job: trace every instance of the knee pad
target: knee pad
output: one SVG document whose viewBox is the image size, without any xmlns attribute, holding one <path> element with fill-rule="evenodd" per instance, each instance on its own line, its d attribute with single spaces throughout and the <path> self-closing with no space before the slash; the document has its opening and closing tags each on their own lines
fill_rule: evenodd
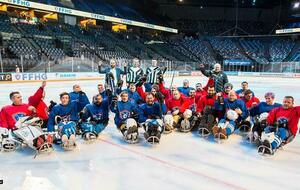
<svg viewBox="0 0 300 190">
<path fill-rule="evenodd" d="M 274 141 L 275 137 L 275 136 L 274 132 L 272 132 L 268 133 L 264 131 L 265 132 L 262 132 L 261 136 L 261 140 L 262 142 L 266 140 L 267 141 L 270 143 L 272 143 Z"/>
<path fill-rule="evenodd" d="M 239 116 L 238 115 L 235 111 L 230 109 L 230 110 L 227 111 L 226 114 L 227 119 L 234 121 L 238 119 Z"/>
<path fill-rule="evenodd" d="M 71 135 L 75 135 L 76 133 L 76 123 L 72 121 L 65 123 L 63 123 L 59 124 L 59 132 L 61 136 L 65 135 L 69 138 Z"/>
<path fill-rule="evenodd" d="M 137 122 L 133 119 L 132 118 L 128 118 L 126 121 L 126 125 L 127 129 L 134 126 L 137 126 Z"/>
<path fill-rule="evenodd" d="M 192 114 L 192 111 L 188 109 L 187 108 L 183 114 L 184 119 L 188 119 L 191 118 Z"/>
<path fill-rule="evenodd" d="M 164 118 L 164 124 L 169 126 L 173 126 L 174 120 L 173 121 L 173 116 L 171 115 L 165 115 Z"/>
<path fill-rule="evenodd" d="M 179 120 L 180 122 L 181 117 L 178 115 L 174 115 L 173 118 L 173 124 L 178 124 Z"/>
<path fill-rule="evenodd" d="M 259 122 L 261 122 L 267 119 L 267 118 L 269 114 L 266 112 L 262 113 L 261 113 L 258 119 Z"/>
</svg>

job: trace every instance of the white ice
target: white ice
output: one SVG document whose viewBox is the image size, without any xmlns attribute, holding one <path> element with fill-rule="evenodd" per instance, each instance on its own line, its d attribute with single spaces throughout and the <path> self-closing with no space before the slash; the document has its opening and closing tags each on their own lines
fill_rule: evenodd
<svg viewBox="0 0 300 190">
<path fill-rule="evenodd" d="M 300 189 L 300 140 L 298 136 L 293 142 L 277 152 L 274 156 L 263 157 L 257 154 L 256 148 L 245 142 L 239 134 L 232 135 L 226 142 L 219 144 L 211 140 L 202 139 L 195 133 L 184 133 L 175 132 L 162 136 L 161 143 L 156 146 L 151 146 L 145 143 L 141 135 L 140 144 L 132 145 L 124 143 L 114 124 L 111 121 L 109 125 L 96 142 L 88 145 L 78 138 L 78 149 L 72 152 L 65 152 L 58 147 L 49 155 L 41 155 L 33 159 L 34 152 L 28 148 L 9 153 L 0 153 L 0 179 L 4 179 L 4 184 L 0 185 L 0 189 L 103 189 L 107 190 L 128 189 L 166 189 L 198 189 L 283 189 Z M 265 92 L 272 91 L 276 93 L 276 100 L 280 103 L 285 95 L 291 95 L 295 97 L 296 105 L 300 105 L 299 79 L 277 78 L 261 78 L 229 77 L 236 90 L 240 87 L 240 82 L 247 80 L 257 96 L 262 99 Z M 89 97 L 96 94 L 98 81 L 75 81 L 73 82 L 48 82 L 46 90 L 46 102 L 53 100 L 58 101 L 58 94 L 63 91 L 72 91 L 72 85 L 76 83 L 80 84 Z M 0 107 L 10 103 L 8 96 L 9 92 L 17 90 L 22 93 L 24 102 L 39 87 L 40 83 L 23 83 L 21 84 L 0 84 Z M 180 86 L 184 78 L 189 78 L 192 87 L 197 82 L 206 83 L 206 79 L 199 77 L 177 77 L 173 82 Z M 167 87 L 170 83 L 170 79 L 167 79 Z"/>
</svg>

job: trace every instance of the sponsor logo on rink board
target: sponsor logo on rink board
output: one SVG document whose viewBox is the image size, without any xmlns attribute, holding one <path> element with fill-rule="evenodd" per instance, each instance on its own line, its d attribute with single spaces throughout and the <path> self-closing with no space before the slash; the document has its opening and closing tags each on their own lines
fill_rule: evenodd
<svg viewBox="0 0 300 190">
<path fill-rule="evenodd" d="M 94 73 L 86 72 L 84 72 L 80 73 L 12 73 L 10 78 L 12 79 L 9 81 L 33 81 L 50 80 L 48 81 L 55 80 L 66 80 L 83 79 L 81 80 L 87 79 L 91 79 L 104 78 L 104 76 L 105 75 L 94 72 Z"/>
<path fill-rule="evenodd" d="M 0 74 L 0 81 L 12 81 L 12 75 L 10 74 Z"/>
</svg>

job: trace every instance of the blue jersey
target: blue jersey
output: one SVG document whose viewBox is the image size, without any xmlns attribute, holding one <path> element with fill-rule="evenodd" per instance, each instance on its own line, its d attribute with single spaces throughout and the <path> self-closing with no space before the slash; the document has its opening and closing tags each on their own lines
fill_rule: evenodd
<svg viewBox="0 0 300 190">
<path fill-rule="evenodd" d="M 89 100 L 85 93 L 71 92 L 70 94 L 69 92 L 70 100 L 71 101 L 75 100 L 79 102 L 78 109 L 78 113 L 88 104 L 90 104 Z"/>
<path fill-rule="evenodd" d="M 253 118 L 255 116 L 259 116 L 261 114 L 265 112 L 269 113 L 272 109 L 279 107 L 283 106 L 282 105 L 278 103 L 274 103 L 273 105 L 269 105 L 265 102 L 262 102 L 260 103 L 256 106 L 250 109 L 249 112 L 250 110 L 250 114 Z"/>
<path fill-rule="evenodd" d="M 215 103 L 215 109 L 223 112 L 224 114 L 224 119 L 226 119 L 226 114 L 225 114 L 229 109 L 234 110 L 239 108 L 242 112 L 241 116 L 240 114 L 238 120 L 239 121 L 241 121 L 245 119 L 249 116 L 249 112 L 244 101 L 240 100 L 241 99 L 237 99 L 234 101 L 229 101 L 229 99 L 227 98 L 224 99 L 224 103 L 222 106 L 217 100 Z"/>
<path fill-rule="evenodd" d="M 115 117 L 114 120 L 116 125 L 118 126 L 124 122 L 129 118 L 132 118 L 132 114 L 133 112 L 138 113 L 137 105 L 129 101 L 125 102 L 121 101 L 118 101 L 116 106 L 115 107 L 112 103 L 111 107 L 111 111 L 115 113 Z"/>
<path fill-rule="evenodd" d="M 124 90 L 128 93 L 129 102 L 130 101 L 135 104 L 137 104 L 135 105 L 142 103 L 140 102 L 144 102 L 144 101 L 138 93 L 139 92 L 132 92 L 128 89 Z"/>
<path fill-rule="evenodd" d="M 189 96 L 189 91 L 194 88 L 189 87 L 185 88 L 187 87 L 179 87 L 177 88 L 179 92 L 183 94 L 187 97 Z"/>
<path fill-rule="evenodd" d="M 93 96 L 92 101 L 93 103 L 96 98 L 96 96 L 100 94 L 101 95 L 103 99 L 107 99 L 108 97 L 106 91 L 104 91 L 100 93 L 94 96 Z M 87 103 L 87 105 L 88 105 L 88 104 Z"/>
<path fill-rule="evenodd" d="M 100 123 L 107 122 L 109 118 L 109 104 L 107 99 L 103 99 L 102 103 L 99 105 L 92 103 L 94 104 L 90 104 L 86 105 L 84 109 L 83 110 L 83 120 L 85 121 L 89 119 L 92 121 L 98 122 Z"/>
<path fill-rule="evenodd" d="M 140 105 L 139 108 L 139 123 L 143 123 L 144 122 L 152 117 L 157 117 L 162 118 L 162 115 L 165 111 L 166 113 L 166 108 L 165 104 L 160 105 L 158 102 L 155 102 L 151 105 L 145 103 Z"/>
<path fill-rule="evenodd" d="M 78 120 L 78 102 L 76 101 L 71 101 L 69 104 L 65 105 L 59 104 L 55 106 L 54 106 L 49 115 L 47 126 L 49 132 L 53 132 L 54 131 L 55 119 L 56 116 L 60 116 L 62 120 L 63 121 L 67 122 L 69 121 L 73 121 L 77 122 Z"/>
</svg>

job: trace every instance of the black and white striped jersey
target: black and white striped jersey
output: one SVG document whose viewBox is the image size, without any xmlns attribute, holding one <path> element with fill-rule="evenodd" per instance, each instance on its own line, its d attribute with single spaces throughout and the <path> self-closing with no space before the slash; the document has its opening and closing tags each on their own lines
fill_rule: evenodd
<svg viewBox="0 0 300 190">
<path fill-rule="evenodd" d="M 135 67 L 129 67 L 128 69 L 127 67 L 126 76 L 126 82 L 129 83 L 136 83 L 141 76 L 143 76 L 143 70 L 141 68 Z"/>
<path fill-rule="evenodd" d="M 162 72 L 160 67 L 148 67 L 146 71 L 147 78 L 146 82 L 152 84 L 157 83 L 157 79 L 158 77 Z"/>
</svg>

